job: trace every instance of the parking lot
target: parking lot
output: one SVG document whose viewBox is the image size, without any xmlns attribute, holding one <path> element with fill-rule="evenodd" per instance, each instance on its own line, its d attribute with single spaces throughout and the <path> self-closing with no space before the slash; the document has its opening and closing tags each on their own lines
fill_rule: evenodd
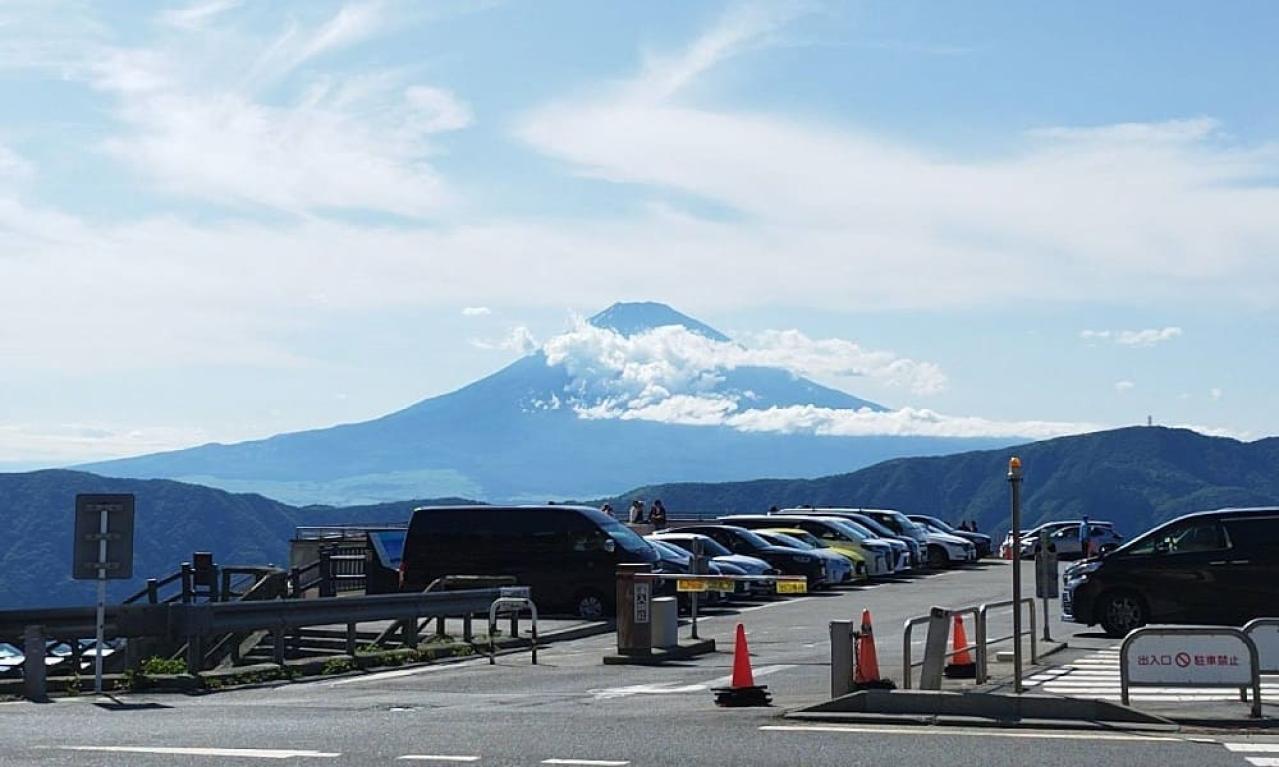
<svg viewBox="0 0 1279 767">
<path fill-rule="evenodd" d="M 873 612 L 882 669 L 891 676 L 899 672 L 901 623 L 931 606 L 1000 599 L 1008 592 L 1009 564 L 997 562 L 886 583 L 750 604 L 737 610 L 714 611 L 701 619 L 701 634 L 718 640 L 721 652 L 664 667 L 606 666 L 600 661 L 616 643 L 611 634 L 556 644 L 543 651 L 533 667 L 527 653 L 504 654 L 493 667 L 483 659 L 200 696 L 121 696 L 118 706 L 103 707 L 75 698 L 50 705 L 17 704 L 0 706 L 0 725 L 6 734 L 6 763 L 50 758 L 52 748 L 65 764 L 173 763 L 131 752 L 62 750 L 68 747 L 120 747 L 305 750 L 340 754 L 353 765 L 408 755 L 483 756 L 486 762 L 527 764 L 555 758 L 672 763 L 678 750 L 696 745 L 700 754 L 739 753 L 747 763 L 766 763 L 793 747 L 794 732 L 758 729 L 776 724 L 780 709 L 822 700 L 829 687 L 828 620 L 856 618 L 864 608 Z M 731 669 L 731 637 L 739 620 L 747 627 L 757 682 L 770 686 L 774 708 L 723 711 L 713 706 L 710 688 L 725 684 Z M 76 726 L 68 730 L 65 717 L 73 707 Z M 813 733 L 823 743 L 830 736 Z"/>
</svg>

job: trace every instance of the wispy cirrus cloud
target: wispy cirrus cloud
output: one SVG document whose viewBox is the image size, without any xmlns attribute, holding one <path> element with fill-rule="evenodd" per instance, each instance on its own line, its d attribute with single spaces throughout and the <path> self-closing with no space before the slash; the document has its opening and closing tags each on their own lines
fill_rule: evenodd
<svg viewBox="0 0 1279 767">
<path fill-rule="evenodd" d="M 1182 328 L 1174 326 L 1137 330 L 1084 330 L 1080 332 L 1080 337 L 1084 340 L 1092 342 L 1104 342 L 1131 347 L 1149 347 L 1172 340 L 1182 335 Z"/>
<path fill-rule="evenodd" d="M 383 211 L 411 217 L 427 216 L 449 202 L 453 193 L 430 162 L 437 135 L 467 128 L 473 119 L 469 107 L 445 87 L 407 80 L 399 70 L 373 70 L 342 78 L 314 72 L 302 66 L 335 52 L 365 44 L 384 30 L 386 9 L 379 3 L 348 4 L 324 20 L 309 24 L 289 20 L 271 39 L 236 21 L 237 4 L 215 2 L 161 14 L 173 33 L 140 47 L 101 45 L 79 75 L 114 101 L 115 116 L 123 127 L 105 143 L 107 151 L 176 196 L 248 209 L 264 207 L 293 214 L 312 214 L 335 210 Z"/>
</svg>

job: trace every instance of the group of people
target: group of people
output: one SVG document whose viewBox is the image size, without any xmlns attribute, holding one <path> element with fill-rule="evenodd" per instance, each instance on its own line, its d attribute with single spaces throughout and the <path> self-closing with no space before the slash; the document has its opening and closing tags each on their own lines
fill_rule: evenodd
<svg viewBox="0 0 1279 767">
<path fill-rule="evenodd" d="M 631 504 L 628 511 L 627 521 L 632 524 L 650 524 L 656 530 L 666 529 L 667 524 L 667 512 L 661 500 L 659 499 L 654 500 L 646 515 L 645 505 L 643 499 L 634 499 Z M 614 511 L 612 505 L 606 503 L 600 510 L 612 516 Z"/>
<path fill-rule="evenodd" d="M 961 531 L 976 533 L 979 532 L 976 521 L 974 520 L 968 520 L 966 521 L 962 521 L 957 525 L 957 529 Z"/>
</svg>

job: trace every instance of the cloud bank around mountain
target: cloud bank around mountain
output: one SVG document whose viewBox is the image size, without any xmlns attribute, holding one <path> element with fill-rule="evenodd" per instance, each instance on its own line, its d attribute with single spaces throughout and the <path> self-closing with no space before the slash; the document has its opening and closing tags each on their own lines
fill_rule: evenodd
<svg viewBox="0 0 1279 767">
<path fill-rule="evenodd" d="M 564 402 L 582 418 L 632 420 L 699 426 L 725 426 L 745 432 L 800 433 L 833 436 L 1021 437 L 1043 438 L 1103 429 L 1099 424 L 1040 421 L 998 421 L 984 418 L 948 416 L 926 408 L 907 407 L 882 413 L 871 408 L 839 409 L 807 405 L 751 407 L 751 392 L 725 392 L 722 387 L 727 371 L 756 367 L 782 369 L 795 375 L 847 382 L 870 378 L 918 396 L 938 393 L 946 387 L 946 375 L 936 363 L 918 361 L 887 351 L 866 349 L 854 342 L 840 339 L 813 339 L 796 330 L 771 330 L 749 336 L 745 343 L 718 341 L 679 326 L 664 326 L 628 336 L 578 319 L 571 330 L 548 340 L 541 348 L 549 366 L 562 366 L 570 378 Z"/>
</svg>

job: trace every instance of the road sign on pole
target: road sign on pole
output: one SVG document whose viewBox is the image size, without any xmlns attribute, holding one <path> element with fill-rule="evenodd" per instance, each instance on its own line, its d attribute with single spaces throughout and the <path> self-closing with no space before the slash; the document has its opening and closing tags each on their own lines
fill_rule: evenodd
<svg viewBox="0 0 1279 767">
<path fill-rule="evenodd" d="M 95 656 L 95 693 L 102 693 L 102 686 L 106 585 L 107 579 L 128 579 L 132 577 L 135 498 L 133 494 L 77 494 L 76 499 L 74 539 L 73 544 L 73 578 L 79 580 L 96 580 L 98 585 Z"/>
<path fill-rule="evenodd" d="M 1054 548 L 1049 542 L 1049 536 L 1046 530 L 1040 532 L 1039 541 L 1035 557 L 1036 575 L 1036 596 L 1042 600 L 1043 612 L 1043 639 L 1051 642 L 1048 600 L 1059 598 L 1058 556 Z"/>
<path fill-rule="evenodd" d="M 1008 479 L 1011 490 L 1011 522 L 1013 554 L 1012 583 L 1014 609 L 1013 614 L 1014 693 L 1018 694 L 1022 693 L 1022 660 L 1021 643 L 1022 629 L 1020 558 L 1021 520 L 1021 500 L 1022 464 L 1020 459 L 1015 456 L 1009 459 Z"/>
</svg>

